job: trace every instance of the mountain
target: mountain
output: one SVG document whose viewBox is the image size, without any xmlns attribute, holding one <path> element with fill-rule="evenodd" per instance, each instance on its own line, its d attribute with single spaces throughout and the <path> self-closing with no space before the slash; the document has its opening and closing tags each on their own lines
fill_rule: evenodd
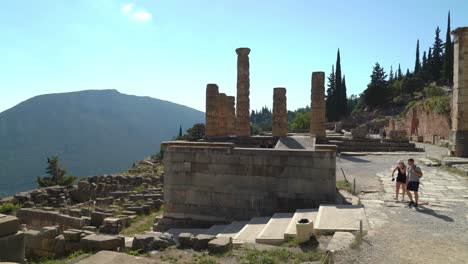
<svg viewBox="0 0 468 264">
<path fill-rule="evenodd" d="M 42 95 L 31 98 L 0 114 L 0 197 L 36 187 L 36 177 L 45 175 L 47 156 L 58 155 L 61 163 L 67 170 L 67 175 L 74 175 L 80 177 L 121 171 L 129 167 L 134 162 L 159 151 L 160 142 L 169 139 L 178 134 L 180 124 L 185 130 L 195 123 L 204 122 L 204 113 L 188 107 L 157 99 L 123 94 L 115 90 L 87 90 L 76 92 Z"/>
</svg>

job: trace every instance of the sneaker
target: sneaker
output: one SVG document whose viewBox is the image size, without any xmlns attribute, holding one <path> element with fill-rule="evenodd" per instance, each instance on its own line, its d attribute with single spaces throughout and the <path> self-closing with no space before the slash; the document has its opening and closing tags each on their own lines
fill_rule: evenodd
<svg viewBox="0 0 468 264">
<path fill-rule="evenodd" d="M 408 205 L 411 206 L 415 204 L 413 201 L 410 201 Z"/>
<path fill-rule="evenodd" d="M 416 203 L 414 203 L 414 207 L 417 208 L 418 206 L 418 204 Z"/>
</svg>

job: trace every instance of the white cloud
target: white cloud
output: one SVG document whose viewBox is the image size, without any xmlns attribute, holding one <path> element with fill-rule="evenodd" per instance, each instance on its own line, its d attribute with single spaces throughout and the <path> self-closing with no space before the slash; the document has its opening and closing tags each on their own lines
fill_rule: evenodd
<svg viewBox="0 0 468 264">
<path fill-rule="evenodd" d="M 143 10 L 138 10 L 134 11 L 135 6 L 136 5 L 132 3 L 128 3 L 122 6 L 122 13 L 126 16 L 138 21 L 144 21 L 142 22 L 148 21 L 152 19 L 152 15 L 150 12 Z"/>
<path fill-rule="evenodd" d="M 152 19 L 152 14 L 146 11 L 138 11 L 134 13 L 133 13 L 132 17 L 137 20 L 140 21 L 148 21 Z"/>
<path fill-rule="evenodd" d="M 129 3 L 125 4 L 122 8 L 122 12 L 125 14 L 129 14 L 132 10 L 134 6 L 134 4 L 132 3 Z"/>
</svg>

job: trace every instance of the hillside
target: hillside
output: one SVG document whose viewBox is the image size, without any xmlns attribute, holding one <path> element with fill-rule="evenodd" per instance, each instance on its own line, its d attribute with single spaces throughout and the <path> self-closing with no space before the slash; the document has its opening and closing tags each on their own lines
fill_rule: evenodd
<svg viewBox="0 0 468 264">
<path fill-rule="evenodd" d="M 36 177 L 44 175 L 47 156 L 58 155 L 62 164 L 67 170 L 69 175 L 83 176 L 96 175 L 121 171 L 129 167 L 132 163 L 157 152 L 161 141 L 168 140 L 177 134 L 180 124 L 185 129 L 191 127 L 194 123 L 203 122 L 204 114 L 188 107 L 148 97 L 141 97 L 122 94 L 115 90 L 88 90 L 77 92 L 42 95 L 31 98 L 0 114 L 0 197 L 36 186 Z"/>
</svg>

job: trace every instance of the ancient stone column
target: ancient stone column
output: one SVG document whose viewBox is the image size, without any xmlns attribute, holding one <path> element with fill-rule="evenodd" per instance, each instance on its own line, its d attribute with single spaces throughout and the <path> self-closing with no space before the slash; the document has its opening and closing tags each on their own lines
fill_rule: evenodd
<svg viewBox="0 0 468 264">
<path fill-rule="evenodd" d="M 205 135 L 208 137 L 216 136 L 218 133 L 217 134 L 218 124 L 218 113 L 217 104 L 219 91 L 218 90 L 218 86 L 215 84 L 208 84 L 206 90 L 206 110 L 205 117 L 206 115 L 205 126 Z"/>
<path fill-rule="evenodd" d="M 454 30 L 452 33 L 455 37 L 454 42 L 454 72 L 453 79 L 454 83 L 453 90 L 451 118 L 452 122 L 452 130 L 449 137 L 450 147 L 450 152 L 452 156 L 461 157 L 468 157 L 468 27 L 462 27 Z"/>
<path fill-rule="evenodd" d="M 237 136 L 250 136 L 250 110 L 249 91 L 250 87 L 249 70 L 249 58 L 248 56 L 250 52 L 250 48 L 237 48 L 236 52 L 238 56 L 237 61 L 237 94 L 236 117 L 236 131 Z"/>
<path fill-rule="evenodd" d="M 287 109 L 286 88 L 274 88 L 273 101 L 273 120 L 272 135 L 276 137 L 286 136 L 288 131 L 287 122 Z"/>
<path fill-rule="evenodd" d="M 218 119 L 218 125 L 217 136 L 226 136 L 227 134 L 227 115 L 228 117 L 227 108 L 227 96 L 225 93 L 221 93 L 219 94 L 218 95 L 217 101 Z"/>
<path fill-rule="evenodd" d="M 227 96 L 227 102 L 226 106 L 227 110 L 227 116 L 226 120 L 227 120 L 226 129 L 227 131 L 226 130 L 227 135 L 235 135 L 236 133 L 235 126 L 236 122 L 235 103 L 235 97 L 233 96 Z"/>
<path fill-rule="evenodd" d="M 313 72 L 312 75 L 311 101 L 311 109 L 310 130 L 310 134 L 318 138 L 326 138 L 325 123 L 325 99 L 324 76 L 324 72 Z"/>
</svg>

